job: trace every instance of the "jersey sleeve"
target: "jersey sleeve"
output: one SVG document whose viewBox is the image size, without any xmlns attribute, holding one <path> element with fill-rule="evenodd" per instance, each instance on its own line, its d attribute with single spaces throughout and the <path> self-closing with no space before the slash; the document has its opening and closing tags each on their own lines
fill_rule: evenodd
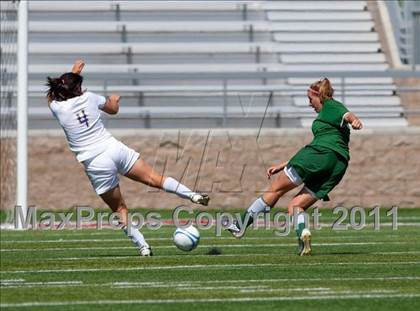
<svg viewBox="0 0 420 311">
<path fill-rule="evenodd" d="M 57 109 L 57 105 L 55 101 L 51 101 L 53 102 L 49 103 L 49 105 L 48 105 L 50 110 L 54 116 L 55 117 L 56 117 Z"/>
<path fill-rule="evenodd" d="M 322 118 L 324 121 L 329 123 L 334 126 L 338 127 L 342 127 L 343 125 L 343 119 L 344 115 L 348 112 L 348 110 L 342 103 L 335 101 L 326 101 L 322 110 L 323 115 Z"/>
<path fill-rule="evenodd" d="M 106 102 L 106 98 L 103 96 L 90 92 L 88 93 L 90 101 L 94 103 L 97 108 L 102 109 L 104 106 Z"/>
</svg>

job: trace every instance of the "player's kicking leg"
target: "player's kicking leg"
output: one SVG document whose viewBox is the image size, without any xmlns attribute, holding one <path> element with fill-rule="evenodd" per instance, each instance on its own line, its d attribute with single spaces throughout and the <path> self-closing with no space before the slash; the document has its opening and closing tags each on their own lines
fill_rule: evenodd
<svg viewBox="0 0 420 311">
<path fill-rule="evenodd" d="M 175 179 L 171 177 L 167 177 L 163 176 L 158 173 L 149 165 L 142 159 L 138 159 L 129 171 L 124 175 L 131 179 L 145 184 L 154 187 L 162 189 L 168 192 L 177 194 L 180 197 L 188 199 L 193 203 L 200 204 L 206 206 L 208 205 L 210 199 L 208 195 L 203 193 L 198 193 L 193 191 Z"/>
<path fill-rule="evenodd" d="M 291 201 L 288 206 L 288 212 L 290 216 L 293 216 L 296 210 L 297 214 L 296 225 L 296 233 L 298 240 L 298 250 L 297 252 L 299 256 L 306 256 L 311 255 L 312 250 L 311 245 L 311 233 L 307 225 L 307 221 L 304 219 L 308 217 L 304 211 L 316 202 L 317 200 L 309 190 L 305 186 Z"/>
<path fill-rule="evenodd" d="M 263 213 L 267 212 L 275 205 L 279 198 L 292 189 L 296 187 L 296 184 L 292 182 L 286 174 L 282 171 L 271 184 L 266 192 L 260 197 L 253 202 L 247 210 L 242 217 L 242 223 L 235 222 L 226 228 L 234 237 L 239 238 L 243 237 L 247 228 L 257 219 L 259 213 Z"/>
<path fill-rule="evenodd" d="M 133 228 L 130 226 L 128 226 L 128 210 L 124 200 L 121 194 L 119 185 L 103 194 L 100 195 L 100 196 L 113 212 L 119 213 L 120 219 L 121 228 L 124 232 L 132 241 L 134 245 L 138 248 L 140 256 L 153 256 L 152 251 L 150 247 L 146 241 L 143 235 L 137 228 Z"/>
</svg>

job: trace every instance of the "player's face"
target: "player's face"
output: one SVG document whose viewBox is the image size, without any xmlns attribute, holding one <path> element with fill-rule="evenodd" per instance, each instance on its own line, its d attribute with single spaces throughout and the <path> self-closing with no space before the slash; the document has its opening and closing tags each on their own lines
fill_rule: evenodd
<svg viewBox="0 0 420 311">
<path fill-rule="evenodd" d="M 307 94 L 309 100 L 309 104 L 318 114 L 322 108 L 322 105 L 320 99 L 317 95 L 312 92 L 308 91 Z"/>
</svg>

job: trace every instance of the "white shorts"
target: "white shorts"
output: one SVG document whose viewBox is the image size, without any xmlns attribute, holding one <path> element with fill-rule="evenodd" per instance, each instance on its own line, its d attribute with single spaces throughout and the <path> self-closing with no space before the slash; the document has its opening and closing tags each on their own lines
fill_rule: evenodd
<svg viewBox="0 0 420 311">
<path fill-rule="evenodd" d="M 96 193 L 100 195 L 116 187 L 119 183 L 119 174 L 124 175 L 128 172 L 139 158 L 140 154 L 114 138 L 109 138 L 109 144 L 105 151 L 92 158 L 82 162 L 85 168 L 85 171 Z"/>
<path fill-rule="evenodd" d="M 298 186 L 302 184 L 303 182 L 301 178 L 295 169 L 291 166 L 287 165 L 284 169 L 284 172 L 291 182 Z M 314 192 L 312 191 L 305 185 L 304 188 L 313 198 L 317 198 Z"/>
</svg>

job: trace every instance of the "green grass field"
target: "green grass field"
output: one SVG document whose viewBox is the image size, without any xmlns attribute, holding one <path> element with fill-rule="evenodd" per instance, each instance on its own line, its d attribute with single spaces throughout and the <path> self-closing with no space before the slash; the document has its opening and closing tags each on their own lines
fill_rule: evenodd
<svg viewBox="0 0 420 311">
<path fill-rule="evenodd" d="M 140 258 L 129 240 L 118 230 L 96 230 L 92 229 L 52 231 L 1 231 L 1 310 L 222 310 L 376 310 L 419 310 L 420 302 L 420 209 L 412 210 L 398 210 L 398 230 L 392 230 L 389 217 L 381 216 L 382 227 L 378 232 L 369 227 L 359 230 L 334 231 L 327 227 L 313 233 L 313 254 L 310 258 L 295 256 L 296 242 L 294 231 L 288 237 L 276 237 L 272 230 L 250 230 L 244 239 L 237 240 L 224 233 L 222 237 L 214 237 L 214 230 L 201 231 L 200 247 L 188 254 L 173 247 L 171 236 L 174 230 L 174 226 L 165 226 L 156 231 L 142 230 L 155 252 L 155 257 Z M 331 223 L 338 216 L 325 213 L 322 223 Z M 208 255 L 209 250 L 216 247 L 222 252 L 218 255 Z M 367 217 L 367 223 L 373 223 L 371 219 Z"/>
</svg>

